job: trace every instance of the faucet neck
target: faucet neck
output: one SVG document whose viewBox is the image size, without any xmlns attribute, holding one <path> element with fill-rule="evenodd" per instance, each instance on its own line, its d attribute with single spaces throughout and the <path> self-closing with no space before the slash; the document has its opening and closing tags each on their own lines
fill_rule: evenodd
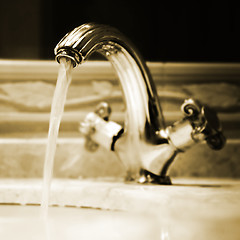
<svg viewBox="0 0 240 240">
<path fill-rule="evenodd" d="M 95 51 L 99 52 L 109 60 L 116 71 L 121 83 L 126 104 L 127 112 L 124 129 L 133 139 L 138 138 L 145 139 L 145 141 L 156 144 L 162 141 L 167 143 L 167 140 L 158 134 L 161 129 L 165 128 L 164 121 L 156 90 L 150 73 L 145 63 L 142 59 L 140 55 L 133 46 L 128 39 L 121 34 L 117 29 L 104 25 L 89 23 L 91 24 L 84 24 L 65 35 L 55 48 L 55 53 L 57 61 L 62 57 L 68 57 L 73 61 L 73 65 L 76 66 L 86 60 Z"/>
</svg>

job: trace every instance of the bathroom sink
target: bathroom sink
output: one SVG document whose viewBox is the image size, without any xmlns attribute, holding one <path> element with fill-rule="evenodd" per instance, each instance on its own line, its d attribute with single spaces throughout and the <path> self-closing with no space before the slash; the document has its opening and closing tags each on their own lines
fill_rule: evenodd
<svg viewBox="0 0 240 240">
<path fill-rule="evenodd" d="M 55 49 L 56 60 L 60 63 L 59 75 L 51 107 L 50 121 L 48 125 L 50 105 L 53 91 L 53 84 L 45 84 L 50 81 L 55 81 L 57 72 L 50 70 L 51 79 L 46 75 L 49 63 L 38 72 L 31 68 L 27 77 L 22 72 L 26 67 L 22 62 L 18 67 L 19 74 L 12 75 L 13 65 L 3 71 L 1 89 L 2 128 L 0 146 L 0 239 L 46 239 L 50 240 L 73 239 L 195 239 L 240 239 L 240 181 L 223 179 L 172 179 L 173 185 L 155 185 L 150 183 L 172 184 L 168 176 L 229 176 L 234 177 L 238 176 L 238 153 L 232 149 L 239 149 L 239 137 L 228 142 L 235 143 L 234 148 L 212 155 L 198 143 L 199 149 L 195 148 L 196 143 L 205 142 L 211 149 L 218 150 L 222 149 L 226 141 L 223 135 L 220 122 L 214 110 L 204 105 L 211 105 L 218 110 L 233 114 L 235 125 L 231 124 L 227 114 L 226 121 L 235 132 L 239 114 L 235 115 L 238 106 L 233 104 L 225 104 L 226 98 L 222 97 L 224 103 L 215 104 L 211 99 L 219 98 L 219 91 L 213 93 L 206 89 L 214 88 L 219 81 L 219 75 L 215 76 L 214 85 L 206 77 L 206 71 L 202 71 L 202 76 L 191 70 L 190 78 L 180 64 L 180 72 L 185 72 L 179 81 L 165 83 L 174 76 L 179 77 L 179 71 L 173 74 L 162 68 L 156 70 L 160 73 L 157 87 L 145 62 L 131 43 L 116 29 L 108 26 L 90 23 L 79 26 L 60 40 Z M 72 94 L 67 103 L 68 111 L 65 117 L 66 126 L 72 126 L 56 141 L 69 85 L 71 81 L 71 70 L 89 59 L 90 55 L 96 51 L 108 59 L 115 71 L 113 75 L 94 64 L 91 72 L 88 67 L 80 71 L 81 81 L 74 79 Z M 168 83 L 171 89 L 181 89 L 181 94 L 165 94 L 166 109 L 171 109 L 169 116 L 178 109 L 167 126 L 158 95 L 164 96 L 157 88 L 164 89 Z M 177 154 L 184 152 L 194 146 L 188 157 L 195 165 L 189 165 L 188 160 L 182 161 L 172 169 L 175 175 L 167 171 Z M 45 132 L 38 130 L 44 119 L 44 125 L 50 126 L 46 149 Z M 47 217 L 43 212 L 40 206 L 42 192 L 46 201 Z M 22 130 L 22 126 L 30 133 L 30 125 L 34 131 L 28 140 L 25 133 L 18 135 Z M 187 87 L 193 88 L 198 93 L 204 82 L 204 94 L 192 94 Z M 72 179 L 53 179 L 50 192 L 48 188 L 53 172 L 56 177 L 67 177 Z M 15 113 L 21 125 L 16 125 L 12 117 Z M 42 167 L 43 153 L 46 153 L 44 171 Z M 122 181 L 124 177 L 135 181 L 130 183 Z M 98 70 L 104 73 L 100 79 L 94 77 L 99 75 Z M 197 81 L 187 82 L 197 74 Z M 44 179 L 32 179 L 26 177 L 42 177 L 42 171 Z M 59 150 L 54 164 L 55 148 Z M 194 95 L 203 95 L 199 99 L 193 100 Z M 180 174 L 183 165 L 187 174 Z M 27 84 L 19 84 L 24 78 Z M 224 76 L 225 82 L 228 74 L 219 74 Z M 93 104 L 100 102 L 94 110 Z M 35 79 L 39 82 L 29 84 Z M 202 98 L 204 106 L 198 101 Z M 117 77 L 120 85 L 116 84 Z M 106 177 L 99 180 L 99 176 Z"/>
<path fill-rule="evenodd" d="M 48 218 L 44 221 L 41 217 L 41 209 L 38 205 L 41 192 L 41 179 L 0 179 L 0 231 L 0 239 L 59 239 L 135 239 L 219 239 L 239 239 L 240 233 L 240 181 L 224 179 L 192 179 L 173 179 L 173 186 L 151 185 L 141 185 L 133 183 L 125 183 L 119 179 L 73 179 L 54 179 L 51 191 L 51 198 Z"/>
<path fill-rule="evenodd" d="M 122 212 L 92 209 L 61 207 L 51 207 L 49 210 L 49 214 L 48 219 L 41 218 L 40 207 L 37 206 L 0 205 L 0 235 L 1 239 L 14 240 L 12 239 L 37 240 L 54 240 L 105 239 L 158 239 L 157 229 L 152 219 L 146 216 L 141 216 Z"/>
</svg>

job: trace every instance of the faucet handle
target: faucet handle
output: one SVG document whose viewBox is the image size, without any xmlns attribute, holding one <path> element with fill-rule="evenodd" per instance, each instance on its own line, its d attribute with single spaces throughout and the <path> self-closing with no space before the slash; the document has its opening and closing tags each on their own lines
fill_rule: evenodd
<svg viewBox="0 0 240 240">
<path fill-rule="evenodd" d="M 85 146 L 88 151 L 92 151 L 92 152 L 97 150 L 99 146 L 101 146 L 109 150 L 114 150 L 114 145 L 117 139 L 121 136 L 124 131 L 121 125 L 118 124 L 109 120 L 109 119 L 111 112 L 111 107 L 105 102 L 101 102 L 96 108 L 94 112 L 92 112 L 88 113 L 83 122 L 80 123 L 79 130 L 85 137 L 86 141 Z"/>
<path fill-rule="evenodd" d="M 201 105 L 200 102 L 196 101 L 192 99 L 186 99 L 184 103 L 182 104 L 181 109 L 185 116 L 185 118 L 189 120 L 194 130 L 193 129 L 192 135 L 193 139 L 198 140 L 206 140 L 207 143 L 209 147 L 215 150 L 219 150 L 223 148 L 225 144 L 226 140 L 226 138 L 224 137 L 219 119 L 215 111 L 209 107 Z"/>
</svg>

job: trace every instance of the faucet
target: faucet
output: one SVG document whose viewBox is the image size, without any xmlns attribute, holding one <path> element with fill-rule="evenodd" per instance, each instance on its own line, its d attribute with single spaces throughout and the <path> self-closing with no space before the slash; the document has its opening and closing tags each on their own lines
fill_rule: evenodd
<svg viewBox="0 0 240 240">
<path fill-rule="evenodd" d="M 110 61 L 118 76 L 122 87 L 126 108 L 124 126 L 110 120 L 111 108 L 107 103 L 100 103 L 97 107 L 95 111 L 89 113 L 81 124 L 79 128 L 86 138 L 86 149 L 93 151 L 97 149 L 99 145 L 104 147 L 109 150 L 115 152 L 118 157 L 126 168 L 126 180 L 134 180 L 140 183 L 148 183 L 171 184 L 171 178 L 166 174 L 169 167 L 178 153 L 185 151 L 199 142 L 206 141 L 210 148 L 217 150 L 224 146 L 225 141 L 217 115 L 213 110 L 190 98 L 185 100 L 181 107 L 184 118 L 170 126 L 166 127 L 163 114 L 154 83 L 149 70 L 140 54 L 130 41 L 121 33 L 115 28 L 105 25 L 92 23 L 88 23 L 80 26 L 65 35 L 56 46 L 54 50 L 57 62 L 63 57 L 71 59 L 73 67 L 75 67 L 87 60 L 90 55 L 94 52 L 98 52 L 104 56 Z"/>
</svg>

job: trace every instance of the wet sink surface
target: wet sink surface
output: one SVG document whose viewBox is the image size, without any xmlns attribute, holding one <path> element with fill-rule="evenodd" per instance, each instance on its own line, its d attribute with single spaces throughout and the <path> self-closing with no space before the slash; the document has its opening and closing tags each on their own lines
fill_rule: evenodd
<svg viewBox="0 0 240 240">
<path fill-rule="evenodd" d="M 39 200 L 41 189 L 41 180 L 0 180 L 0 202 L 4 203 L 0 207 L 0 239 L 81 239 L 177 239 L 239 239 L 240 233 L 240 181 L 212 179 L 173 179 L 173 186 L 166 186 L 127 184 L 122 182 L 94 180 L 65 180 L 55 179 L 52 186 L 52 192 L 51 203 L 58 207 L 50 207 L 49 218 L 45 223 L 40 217 L 40 206 L 31 206 L 9 205 L 10 200 L 15 204 L 36 204 Z M 64 205 L 69 207 L 60 207 Z"/>
</svg>

